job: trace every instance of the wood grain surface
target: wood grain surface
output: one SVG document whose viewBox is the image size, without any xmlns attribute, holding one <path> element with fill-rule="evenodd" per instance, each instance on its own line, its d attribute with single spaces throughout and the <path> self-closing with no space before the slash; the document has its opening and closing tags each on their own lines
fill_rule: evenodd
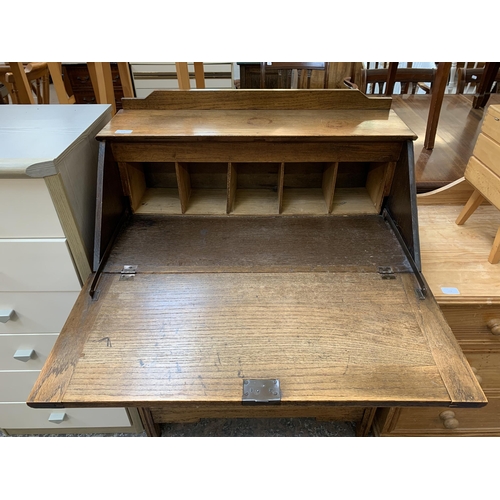
<svg viewBox="0 0 500 500">
<path fill-rule="evenodd" d="M 415 139 L 415 135 L 393 111 L 368 110 L 363 112 L 350 110 L 264 110 L 121 110 L 96 137 L 101 140 L 111 138 L 117 141 L 132 141 L 147 138 L 158 138 L 164 141 L 174 137 L 224 138 L 229 137 L 247 138 L 272 137 L 276 138 L 291 137 L 333 137 L 351 141 L 361 138 L 371 138 L 390 137 L 396 140 Z M 123 133 L 124 129 L 130 133 Z"/>
<path fill-rule="evenodd" d="M 154 110 L 201 109 L 205 110 L 216 109 L 232 110 L 257 109 L 270 109 L 274 110 L 287 109 L 346 109 L 367 110 L 372 109 L 388 111 L 391 105 L 391 98 L 369 98 L 359 91 L 346 89 L 326 90 L 322 89 L 306 90 L 271 90 L 266 90 L 199 90 L 181 91 L 177 90 L 161 91 L 155 91 L 143 99 L 122 99 L 124 110 L 139 109 Z"/>
<path fill-rule="evenodd" d="M 348 270 L 352 272 L 365 271 L 377 272 L 379 266 L 392 266 L 395 271 L 410 271 L 409 264 L 393 232 L 380 216 L 324 217 L 305 216 L 295 217 L 253 217 L 249 216 L 233 217 L 184 217 L 151 215 L 145 216 L 135 215 L 117 240 L 106 265 L 105 272 L 120 272 L 124 264 L 138 265 L 138 272 L 148 273 L 155 272 L 283 272 Z"/>
<path fill-rule="evenodd" d="M 422 271 L 438 303 L 458 303 L 463 304 L 481 302 L 499 303 L 500 291 L 500 266 L 491 264 L 487 260 L 497 231 L 500 224 L 500 211 L 491 205 L 480 205 L 464 225 L 459 226 L 455 222 L 462 209 L 460 205 L 427 205 L 419 207 L 419 225 L 421 241 Z M 444 292 L 443 289 L 456 288 L 460 294 L 454 296 Z"/>
<path fill-rule="evenodd" d="M 49 364 L 41 386 L 35 386 L 28 403 L 34 406 L 39 398 L 46 404 L 48 390 L 57 402 L 71 406 L 165 406 L 177 402 L 239 402 L 242 396 L 242 380 L 246 378 L 280 378 L 283 403 L 323 402 L 351 406 L 483 404 L 487 401 L 468 379 L 472 371 L 460 362 L 460 349 L 440 329 L 439 319 L 422 320 L 422 316 L 436 313 L 413 294 L 414 280 L 410 274 L 399 275 L 393 280 L 384 280 L 376 273 L 349 273 L 251 274 L 220 273 L 214 274 L 139 274 L 132 280 L 121 281 L 117 275 L 106 275 L 101 278 L 107 299 L 81 305 L 81 314 L 73 314 L 74 321 L 61 335 L 53 351 L 57 365 Z M 59 351 L 74 334 L 83 341 L 70 340 L 79 347 L 66 357 Z M 49 387 L 57 374 L 57 390 Z M 61 387 L 66 370 L 68 383 Z M 462 397 L 457 387 L 464 389 L 467 395 Z"/>
</svg>

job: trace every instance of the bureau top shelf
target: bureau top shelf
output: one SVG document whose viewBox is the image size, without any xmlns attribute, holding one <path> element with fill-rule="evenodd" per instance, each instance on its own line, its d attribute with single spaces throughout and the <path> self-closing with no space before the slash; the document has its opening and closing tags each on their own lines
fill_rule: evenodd
<svg viewBox="0 0 500 500">
<path fill-rule="evenodd" d="M 369 98 L 358 91 L 347 90 L 293 91 L 206 91 L 155 92 L 144 99 L 123 99 L 123 108 L 99 134 L 98 139 L 110 139 L 114 141 L 142 141 L 146 139 L 166 141 L 181 138 L 214 139 L 221 140 L 235 138 L 239 140 L 246 138 L 253 139 L 265 138 L 269 140 L 292 139 L 342 140 L 347 141 L 389 139 L 393 141 L 413 140 L 417 137 L 394 112 L 390 110 L 391 98 Z"/>
<path fill-rule="evenodd" d="M 367 141 L 385 139 L 400 141 L 417 138 L 416 136 L 393 111 L 369 110 L 364 111 L 356 110 L 125 110 L 117 113 L 110 123 L 98 134 L 98 139 L 110 139 L 114 141 L 155 140 L 167 141 L 171 139 L 189 138 L 210 139 L 260 139 L 277 140 L 284 139 L 291 140 L 295 138 L 317 140 L 356 141 L 362 139 Z"/>
</svg>

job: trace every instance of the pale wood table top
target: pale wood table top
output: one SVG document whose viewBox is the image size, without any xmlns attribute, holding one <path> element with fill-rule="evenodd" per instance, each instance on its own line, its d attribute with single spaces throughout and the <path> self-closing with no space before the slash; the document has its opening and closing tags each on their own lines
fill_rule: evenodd
<svg viewBox="0 0 500 500">
<path fill-rule="evenodd" d="M 479 304 L 500 305 L 500 264 L 490 264 L 487 259 L 500 223 L 500 211 L 488 203 L 481 205 L 463 225 L 457 225 L 456 220 L 469 196 L 473 192 L 473 188 L 466 180 L 462 179 L 442 189 L 420 195 L 418 199 L 419 227 L 421 247 L 422 269 L 425 277 L 438 303 L 457 305 Z M 455 294 L 445 293 L 450 289 L 456 289 Z"/>
</svg>

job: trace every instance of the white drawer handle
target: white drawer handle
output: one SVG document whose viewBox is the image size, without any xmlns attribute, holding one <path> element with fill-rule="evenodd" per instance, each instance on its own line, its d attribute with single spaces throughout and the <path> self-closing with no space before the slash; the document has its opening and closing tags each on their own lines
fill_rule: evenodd
<svg viewBox="0 0 500 500">
<path fill-rule="evenodd" d="M 32 349 L 18 349 L 14 354 L 14 359 L 21 361 L 26 362 L 33 358 L 35 355 L 35 351 Z"/>
<path fill-rule="evenodd" d="M 65 419 L 66 415 L 66 413 L 64 412 L 52 412 L 49 417 L 48 420 L 48 421 L 56 424 L 60 424 Z"/>
<path fill-rule="evenodd" d="M 6 323 L 12 318 L 14 314 L 14 310 L 10 309 L 12 310 L 0 310 L 0 322 L 5 323 Z"/>
</svg>

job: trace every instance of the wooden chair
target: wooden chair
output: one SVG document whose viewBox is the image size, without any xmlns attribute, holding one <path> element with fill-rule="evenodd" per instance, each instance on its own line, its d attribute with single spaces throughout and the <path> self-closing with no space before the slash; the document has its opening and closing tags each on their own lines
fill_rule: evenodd
<svg viewBox="0 0 500 500">
<path fill-rule="evenodd" d="M 464 174 L 465 179 L 473 186 L 474 191 L 470 197 L 456 220 L 456 225 L 463 225 L 479 206 L 486 200 L 500 210 L 500 125 L 500 107 L 491 105 L 483 122 L 482 131 L 478 137 L 473 153 L 466 167 Z M 488 260 L 492 264 L 500 263 L 500 227 L 496 235 Z"/>
<path fill-rule="evenodd" d="M 432 68 L 416 68 L 408 67 L 406 68 L 397 68 L 395 74 L 394 83 L 400 83 L 401 87 L 400 94 L 406 94 L 410 93 L 415 94 L 419 88 L 429 95 L 436 76 L 436 69 Z M 359 89 L 366 94 L 387 95 L 385 88 L 389 75 L 390 68 L 366 69 L 362 69 L 361 81 L 358 85 Z"/>
<path fill-rule="evenodd" d="M 176 70 L 179 87 L 179 89 L 184 90 L 190 90 L 190 77 L 187 62 L 175 62 Z M 194 62 L 194 72 L 196 88 L 199 89 L 205 89 L 205 85 L 204 70 L 203 62 Z"/>
<path fill-rule="evenodd" d="M 9 104 L 9 93 L 6 87 L 1 82 L 0 84 L 0 104 Z"/>
<path fill-rule="evenodd" d="M 36 98 L 37 104 L 50 104 L 49 73 L 48 64 L 45 62 L 34 62 L 22 65 L 24 70 L 28 84 L 28 92 L 31 92 Z M 25 84 L 19 81 L 19 75 L 16 79 L 15 70 L 10 64 L 4 64 L 0 66 L 0 80 L 8 89 L 13 104 L 25 103 L 25 99 L 21 98 L 21 86 Z"/>
<path fill-rule="evenodd" d="M 266 80 L 266 69 L 273 68 L 292 72 L 291 87 L 293 89 L 328 88 L 329 62 L 261 62 L 260 65 L 261 70 L 260 87 L 262 89 L 266 88 L 265 82 Z"/>
<path fill-rule="evenodd" d="M 477 87 L 483 76 L 484 72 L 484 66 L 479 68 L 458 68 L 457 73 L 457 87 L 456 94 L 471 93 L 475 93 Z M 494 80 L 495 82 L 495 86 L 492 90 L 493 93 L 497 93 L 500 92 L 500 71 L 498 71 Z"/>
</svg>

